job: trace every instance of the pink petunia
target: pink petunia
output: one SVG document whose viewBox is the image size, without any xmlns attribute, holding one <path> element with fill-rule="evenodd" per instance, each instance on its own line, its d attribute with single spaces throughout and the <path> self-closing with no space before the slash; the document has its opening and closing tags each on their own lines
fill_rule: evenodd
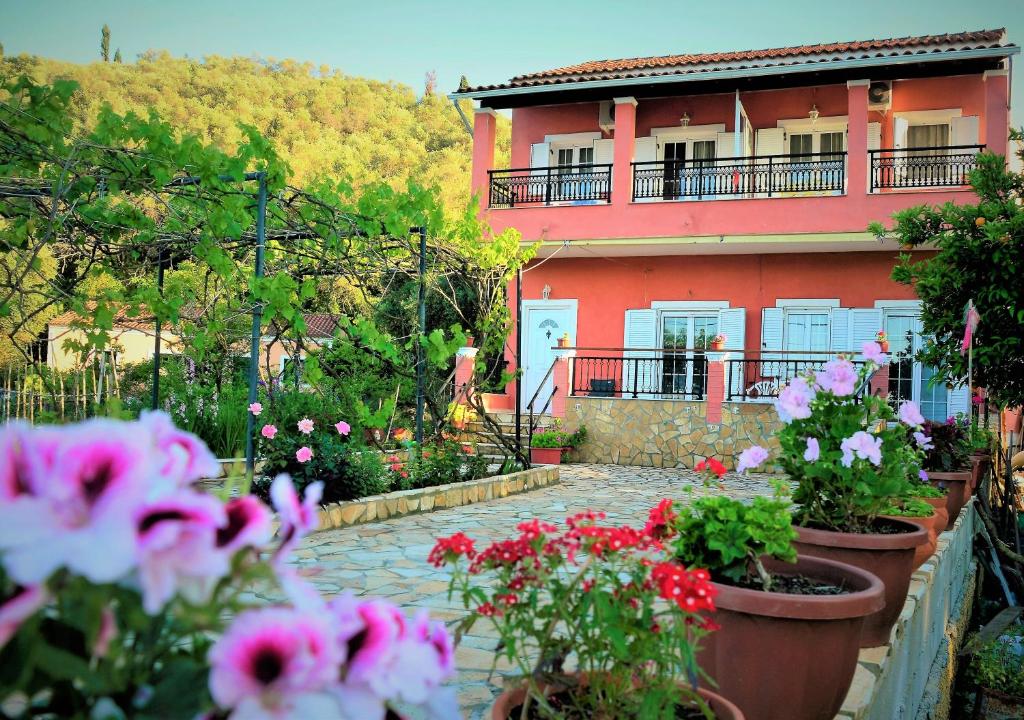
<svg viewBox="0 0 1024 720">
<path fill-rule="evenodd" d="M 117 636 L 118 630 L 116 616 L 114 610 L 108 605 L 103 608 L 100 617 L 100 625 L 92 647 L 92 656 L 98 658 L 102 658 L 106 656 L 112 642 Z"/>
<path fill-rule="evenodd" d="M 262 403 L 257 402 L 249 404 L 248 409 L 253 416 L 258 417 L 261 413 L 263 409 Z"/>
<path fill-rule="evenodd" d="M 49 594 L 44 586 L 40 585 L 14 587 L 13 593 L 0 604 L 0 648 L 3 648 L 16 633 L 24 621 L 28 619 L 46 604 L 49 599 Z"/>
<path fill-rule="evenodd" d="M 769 457 L 769 453 L 765 448 L 754 445 L 742 451 L 740 455 L 736 470 L 741 473 L 745 471 L 759 466 Z"/>
<path fill-rule="evenodd" d="M 872 464 L 878 466 L 881 462 L 881 447 L 883 440 L 864 431 L 859 431 L 850 437 L 843 440 L 841 444 L 843 455 L 840 463 L 846 467 L 851 467 L 855 457 L 869 460 Z"/>
<path fill-rule="evenodd" d="M 346 421 L 340 421 L 334 426 L 339 434 L 345 436 L 349 435 L 351 431 L 351 427 Z"/>
<path fill-rule="evenodd" d="M 209 651 L 209 684 L 211 695 L 220 708 L 234 710 L 231 717 L 264 718 L 337 717 L 344 716 L 336 698 L 328 692 L 340 675 L 344 653 L 325 617 L 315 613 L 304 613 L 296 609 L 273 607 L 246 611 L 237 616 L 225 633 Z"/>
<path fill-rule="evenodd" d="M 297 427 L 300 432 L 307 435 L 313 432 L 314 428 L 314 421 L 308 418 L 304 418 L 297 423 Z"/>
<path fill-rule="evenodd" d="M 261 434 L 265 439 L 271 440 L 275 437 L 279 430 L 274 425 L 270 424 L 265 424 L 261 430 Z"/>
<path fill-rule="evenodd" d="M 217 477 L 222 470 L 215 456 L 198 436 L 178 429 L 174 424 L 170 416 L 161 411 L 144 411 L 138 422 L 139 427 L 149 434 L 158 454 L 164 458 L 159 470 L 161 477 L 175 485 L 189 485 L 201 479 Z"/>
<path fill-rule="evenodd" d="M 215 551 L 217 531 L 228 524 L 226 512 L 219 500 L 197 492 L 186 490 L 146 505 L 137 512 L 135 519 L 137 529 L 138 579 L 142 592 L 144 610 L 155 615 L 177 594 L 194 603 L 206 602 L 214 585 L 230 571 L 230 556 Z"/>
<path fill-rule="evenodd" d="M 296 451 L 296 460 L 301 463 L 305 463 L 312 459 L 313 455 L 313 451 L 307 446 L 303 446 Z"/>
<path fill-rule="evenodd" d="M 876 342 L 870 341 L 863 344 L 862 349 L 862 353 L 866 360 L 873 362 L 879 365 L 885 365 L 887 362 L 887 355 L 882 351 L 881 346 Z"/>
<path fill-rule="evenodd" d="M 58 568 L 65 567 L 97 583 L 115 581 L 128 573 L 135 565 L 135 541 L 134 512 L 148 494 L 162 486 L 161 468 L 166 459 L 150 443 L 140 442 L 137 428 L 134 424 L 96 418 L 55 432 L 44 428 L 39 435 L 52 462 L 31 479 L 33 491 L 0 503 L 0 548 L 3 552 L 5 568 L 15 581 L 27 585 L 42 583 Z"/>
<path fill-rule="evenodd" d="M 838 397 L 853 395 L 857 379 L 857 374 L 852 362 L 843 358 L 837 358 L 826 363 L 824 369 L 816 372 L 815 376 L 817 384 L 824 390 L 829 391 Z"/>
<path fill-rule="evenodd" d="M 776 409 L 780 417 L 784 422 L 788 423 L 795 419 L 805 419 L 811 416 L 810 402 L 815 398 L 815 391 L 804 377 L 795 377 L 781 390 L 776 403 Z"/>
<path fill-rule="evenodd" d="M 898 411 L 898 415 L 901 422 L 911 427 L 919 427 L 923 425 L 925 420 L 918 407 L 913 401 L 907 400 L 901 404 Z"/>
</svg>

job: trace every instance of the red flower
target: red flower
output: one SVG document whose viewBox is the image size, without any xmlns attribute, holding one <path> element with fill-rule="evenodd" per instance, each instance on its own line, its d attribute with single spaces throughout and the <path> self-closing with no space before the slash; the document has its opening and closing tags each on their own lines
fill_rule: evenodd
<svg viewBox="0 0 1024 720">
<path fill-rule="evenodd" d="M 402 470 L 402 466 L 399 462 L 395 462 L 390 465 L 390 469 L 394 472 L 399 472 Z"/>
<path fill-rule="evenodd" d="M 644 534 L 652 538 L 660 540 L 669 537 L 673 534 L 672 523 L 677 516 L 673 509 L 673 500 L 666 498 L 659 502 L 656 507 L 651 509 L 649 513 L 648 521 L 644 528 Z"/>
<path fill-rule="evenodd" d="M 694 466 L 694 470 L 697 472 L 702 472 L 709 471 L 711 472 L 720 479 L 726 474 L 727 470 L 723 463 L 714 458 L 708 458 L 701 461 Z"/>
<path fill-rule="evenodd" d="M 705 570 L 689 571 L 676 562 L 663 562 L 653 568 L 651 578 L 658 588 L 660 597 L 674 602 L 682 609 L 688 612 L 714 611 L 713 599 L 718 592 L 710 582 L 708 574 Z"/>
<path fill-rule="evenodd" d="M 475 556 L 474 541 L 462 532 L 458 532 L 449 537 L 438 539 L 427 560 L 434 566 L 439 567 L 450 561 L 455 560 L 464 555 L 471 559 Z"/>
<path fill-rule="evenodd" d="M 501 615 L 501 613 L 491 602 L 487 602 L 477 607 L 477 613 L 482 616 L 489 617 L 496 615 Z"/>
</svg>

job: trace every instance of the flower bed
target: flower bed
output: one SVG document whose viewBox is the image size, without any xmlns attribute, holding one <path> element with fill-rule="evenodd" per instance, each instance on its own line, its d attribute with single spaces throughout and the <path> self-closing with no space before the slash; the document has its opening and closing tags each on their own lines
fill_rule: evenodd
<svg viewBox="0 0 1024 720">
<path fill-rule="evenodd" d="M 560 482 L 558 466 L 546 466 L 509 474 L 423 488 L 398 491 L 329 505 L 320 509 L 320 530 L 344 527 L 392 518 L 475 503 L 533 490 Z"/>
</svg>

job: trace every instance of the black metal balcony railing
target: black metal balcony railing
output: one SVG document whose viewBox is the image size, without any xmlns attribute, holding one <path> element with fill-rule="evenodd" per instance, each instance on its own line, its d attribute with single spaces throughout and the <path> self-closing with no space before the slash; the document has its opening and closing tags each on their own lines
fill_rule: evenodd
<svg viewBox="0 0 1024 720">
<path fill-rule="evenodd" d="M 634 357 L 577 356 L 573 359 L 572 374 L 572 396 L 632 398 L 644 397 L 665 399 L 698 400 L 705 399 L 707 383 L 707 361 L 702 351 L 679 352 L 650 350 L 650 355 Z"/>
<path fill-rule="evenodd" d="M 846 152 L 753 156 L 732 158 L 677 160 L 633 163 L 633 200 L 658 198 L 667 200 L 727 196 L 771 196 L 782 194 L 841 192 L 845 189 Z"/>
<path fill-rule="evenodd" d="M 984 150 L 985 145 L 959 145 L 904 149 L 885 149 L 869 150 L 869 162 L 870 188 L 872 192 L 889 189 L 948 187 L 967 186 L 969 173 L 977 168 L 977 155 Z"/>
<path fill-rule="evenodd" d="M 835 353 L 817 352 L 779 354 L 766 352 L 761 356 L 726 360 L 726 374 L 725 383 L 727 400 L 738 401 L 777 398 L 782 388 L 792 379 L 811 370 L 821 369 L 830 360 L 835 357 Z M 863 361 L 854 360 L 854 366 L 864 365 Z"/>
<path fill-rule="evenodd" d="M 610 202 L 612 164 L 597 165 L 557 166 L 548 167 L 493 170 L 489 171 L 489 206 L 493 208 L 505 208 L 523 205 Z"/>
</svg>

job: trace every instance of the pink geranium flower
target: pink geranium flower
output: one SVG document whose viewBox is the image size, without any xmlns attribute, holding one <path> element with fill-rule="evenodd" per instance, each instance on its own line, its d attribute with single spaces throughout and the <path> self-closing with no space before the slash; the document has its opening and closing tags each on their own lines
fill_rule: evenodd
<svg viewBox="0 0 1024 720">
<path fill-rule="evenodd" d="M 918 407 L 913 401 L 907 400 L 901 404 L 898 411 L 898 415 L 901 422 L 911 427 L 919 427 L 923 425 L 925 420 Z"/>
<path fill-rule="evenodd" d="M 221 708 L 234 710 L 233 716 L 250 718 L 319 717 L 339 717 L 343 715 L 336 699 L 327 692 L 339 676 L 344 654 L 324 616 L 286 608 L 267 608 L 242 612 L 209 652 L 210 669 L 209 684 L 212 697 Z"/>
<path fill-rule="evenodd" d="M 344 436 L 349 434 L 351 431 L 351 427 L 346 421 L 340 421 L 334 425 L 339 434 Z"/>
<path fill-rule="evenodd" d="M 144 411 L 140 417 L 139 426 L 150 435 L 159 455 L 164 459 L 159 471 L 162 477 L 176 485 L 185 485 L 193 483 L 200 479 L 216 477 L 220 474 L 221 468 L 215 456 L 198 436 L 178 429 L 174 424 L 170 416 L 161 411 Z"/>
<path fill-rule="evenodd" d="M 857 378 L 857 373 L 852 363 L 844 358 L 837 358 L 826 363 L 824 369 L 816 372 L 816 382 L 824 390 L 830 391 L 838 397 L 853 395 Z"/>
<path fill-rule="evenodd" d="M 100 625 L 92 647 L 92 653 L 93 657 L 102 658 L 106 656 L 109 650 L 111 642 L 117 637 L 118 630 L 117 625 L 116 616 L 113 609 L 108 605 L 103 608 L 100 615 Z"/>
<path fill-rule="evenodd" d="M 776 409 L 780 417 L 784 422 L 788 423 L 795 419 L 805 419 L 811 416 L 810 402 L 814 399 L 816 393 L 804 377 L 795 377 L 781 390 L 776 403 Z"/>
<path fill-rule="evenodd" d="M 870 341 L 863 344 L 862 349 L 862 353 L 866 360 L 873 362 L 879 365 L 884 365 L 887 361 L 887 355 L 882 351 L 881 346 L 876 342 Z"/>
<path fill-rule="evenodd" d="M 142 592 L 144 609 L 151 614 L 157 614 L 177 593 L 194 603 L 204 602 L 217 581 L 230 571 L 229 556 L 215 551 L 217 531 L 229 523 L 223 505 L 216 498 L 187 490 L 146 505 L 136 513 L 138 560 L 138 577 Z"/>
<path fill-rule="evenodd" d="M 323 490 L 323 482 L 315 482 L 308 485 L 301 502 L 289 475 L 282 474 L 277 476 L 271 484 L 270 495 L 273 506 L 279 515 L 281 544 L 275 554 L 278 559 L 285 557 L 302 538 L 317 528 L 319 524 L 318 509 Z"/>
<path fill-rule="evenodd" d="M 248 407 L 249 412 L 254 416 L 258 417 L 261 413 L 263 409 L 262 404 L 258 402 L 252 402 Z"/>
<path fill-rule="evenodd" d="M 275 425 L 269 424 L 265 424 L 262 428 L 261 435 L 268 440 L 272 440 L 277 435 L 278 430 Z"/>
<path fill-rule="evenodd" d="M 21 421 L 13 421 L 3 426 L 0 432 L 0 502 L 13 499 L 22 496 L 38 494 L 46 485 L 62 435 L 59 431 L 51 428 L 37 428 Z"/>
<path fill-rule="evenodd" d="M 0 648 L 4 647 L 15 634 L 23 622 L 44 606 L 49 599 L 49 594 L 43 585 L 23 586 L 16 587 L 11 595 L 0 604 Z"/>
<path fill-rule="evenodd" d="M 256 497 L 249 495 L 231 499 L 225 506 L 226 524 L 217 529 L 216 544 L 218 550 L 231 554 L 244 547 L 258 547 L 269 542 L 272 534 L 272 517 L 269 509 Z"/>
<path fill-rule="evenodd" d="M 314 428 L 314 421 L 308 418 L 304 418 L 297 423 L 297 427 L 300 432 L 307 435 L 313 432 Z"/>
<path fill-rule="evenodd" d="M 307 463 L 313 456 L 313 452 L 308 446 L 304 446 L 296 451 L 296 458 L 298 462 L 303 463 Z"/>
<path fill-rule="evenodd" d="M 803 456 L 805 461 L 810 462 L 816 462 L 820 456 L 820 448 L 819 441 L 813 437 L 808 437 L 806 440 L 806 448 Z"/>
<path fill-rule="evenodd" d="M 139 441 L 138 428 L 132 424 L 98 418 L 57 431 L 42 430 L 40 437 L 46 453 L 52 453 L 53 465 L 32 479 L 33 491 L 0 504 L 0 550 L 4 551 L 5 568 L 15 581 L 26 585 L 41 583 L 60 567 L 66 567 L 96 583 L 115 581 L 128 573 L 135 564 L 135 538 L 134 513 L 148 492 L 160 485 L 159 471 L 166 459 L 148 443 Z M 49 445 L 55 435 L 59 437 L 56 446 Z"/>
<path fill-rule="evenodd" d="M 881 447 L 883 440 L 864 431 L 859 431 L 850 437 L 843 440 L 840 447 L 843 453 L 840 463 L 846 467 L 851 467 L 855 457 L 869 460 L 872 464 L 878 466 L 881 462 Z"/>
<path fill-rule="evenodd" d="M 743 450 L 740 455 L 736 470 L 741 473 L 761 465 L 769 456 L 768 451 L 762 447 L 755 445 Z"/>
</svg>

